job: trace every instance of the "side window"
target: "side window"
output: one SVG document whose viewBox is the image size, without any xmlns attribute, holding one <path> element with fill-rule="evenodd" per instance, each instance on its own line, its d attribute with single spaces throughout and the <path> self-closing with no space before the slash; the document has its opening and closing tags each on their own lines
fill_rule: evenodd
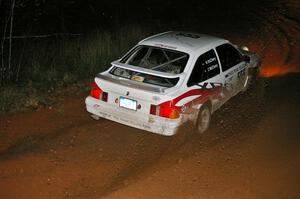
<svg viewBox="0 0 300 199">
<path fill-rule="evenodd" d="M 216 48 L 217 53 L 218 53 L 222 69 L 222 71 L 225 71 L 229 69 L 242 61 L 242 57 L 239 51 L 231 45 L 229 44 L 224 44 L 217 47 Z"/>
<path fill-rule="evenodd" d="M 220 70 L 216 55 L 214 51 L 215 50 L 211 50 L 207 52 L 199 56 L 199 57 L 196 62 L 194 67 L 187 84 L 189 86 L 191 86 L 197 83 L 199 83 L 215 76 L 219 74 L 220 72 Z"/>
</svg>

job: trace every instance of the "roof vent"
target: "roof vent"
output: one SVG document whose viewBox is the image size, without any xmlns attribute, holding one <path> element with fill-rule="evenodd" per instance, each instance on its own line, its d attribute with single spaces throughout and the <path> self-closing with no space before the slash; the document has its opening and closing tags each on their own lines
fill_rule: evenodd
<svg viewBox="0 0 300 199">
<path fill-rule="evenodd" d="M 177 33 L 176 36 L 180 36 L 187 37 L 191 38 L 196 39 L 200 38 L 200 35 L 192 33 Z"/>
</svg>

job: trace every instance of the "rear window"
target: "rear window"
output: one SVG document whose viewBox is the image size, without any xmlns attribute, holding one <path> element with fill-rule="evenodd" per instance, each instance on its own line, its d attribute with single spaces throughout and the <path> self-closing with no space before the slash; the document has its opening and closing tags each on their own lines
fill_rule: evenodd
<svg viewBox="0 0 300 199">
<path fill-rule="evenodd" d="M 161 77 L 153 75 L 143 73 L 130 70 L 118 67 L 113 67 L 111 71 L 110 69 L 110 74 L 132 80 L 149 84 L 156 85 L 164 87 L 172 87 L 176 85 L 179 80 L 179 77 L 173 78 L 169 78 Z"/>
<path fill-rule="evenodd" d="M 139 46 L 133 50 L 123 58 L 120 62 L 126 64 L 140 67 L 148 69 L 167 73 L 174 74 L 179 74 L 183 72 L 187 63 L 189 56 L 187 53 L 161 48 L 149 46 Z"/>
<path fill-rule="evenodd" d="M 151 70 L 156 71 L 162 72 L 170 74 L 179 74 L 183 72 L 190 56 L 186 53 L 181 52 L 157 47 L 141 45 L 137 47 L 128 53 L 125 57 L 121 59 L 120 63 L 126 64 Z M 179 77 L 169 78 L 157 76 L 122 68 L 115 66 L 110 70 L 110 74 L 132 80 L 154 85 L 165 87 L 172 87 L 176 85 L 179 81 Z"/>
</svg>

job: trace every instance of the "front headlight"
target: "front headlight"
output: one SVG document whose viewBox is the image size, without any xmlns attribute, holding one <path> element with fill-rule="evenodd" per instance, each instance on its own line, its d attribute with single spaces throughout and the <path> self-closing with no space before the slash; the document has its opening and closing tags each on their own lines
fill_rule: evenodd
<svg viewBox="0 0 300 199">
<path fill-rule="evenodd" d="M 241 49 L 245 51 L 249 51 L 248 47 L 246 46 L 242 46 Z"/>
</svg>

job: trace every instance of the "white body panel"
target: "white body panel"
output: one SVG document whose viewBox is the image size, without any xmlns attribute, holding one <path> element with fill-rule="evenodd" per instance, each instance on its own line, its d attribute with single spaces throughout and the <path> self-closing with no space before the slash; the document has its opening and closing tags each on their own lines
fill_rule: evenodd
<svg viewBox="0 0 300 199">
<path fill-rule="evenodd" d="M 182 123 L 182 118 L 174 119 L 170 119 L 135 111 L 131 111 L 115 106 L 108 105 L 101 101 L 93 98 L 89 96 L 85 100 L 87 111 L 93 114 L 113 121 L 133 127 L 145 130 L 151 132 L 163 135 L 168 136 L 174 135 L 177 130 Z"/>
</svg>

